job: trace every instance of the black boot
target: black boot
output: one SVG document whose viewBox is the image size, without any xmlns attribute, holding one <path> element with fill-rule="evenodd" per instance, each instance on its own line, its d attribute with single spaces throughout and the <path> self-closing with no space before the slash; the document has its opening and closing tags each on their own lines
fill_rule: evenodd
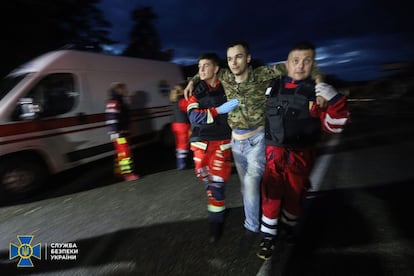
<svg viewBox="0 0 414 276">
<path fill-rule="evenodd" d="M 256 244 L 257 241 L 258 243 L 259 234 L 255 232 L 251 231 L 247 229 L 244 229 L 244 232 L 240 240 L 239 248 L 239 252 L 238 253 L 239 257 L 243 258 L 247 257 L 250 253 L 254 244 Z"/>
<path fill-rule="evenodd" d="M 293 226 L 288 225 L 284 223 L 281 223 L 280 225 L 281 231 L 281 235 L 289 245 L 292 245 L 296 243 L 297 239 L 297 228 Z"/>
<path fill-rule="evenodd" d="M 218 241 L 220 239 L 222 232 L 223 223 L 222 222 L 210 221 L 209 226 L 209 241 L 210 243 L 214 243 Z"/>
<path fill-rule="evenodd" d="M 177 166 L 178 171 L 179 170 L 183 170 L 186 169 L 187 165 L 186 162 L 186 158 L 177 158 L 176 162 Z"/>
</svg>

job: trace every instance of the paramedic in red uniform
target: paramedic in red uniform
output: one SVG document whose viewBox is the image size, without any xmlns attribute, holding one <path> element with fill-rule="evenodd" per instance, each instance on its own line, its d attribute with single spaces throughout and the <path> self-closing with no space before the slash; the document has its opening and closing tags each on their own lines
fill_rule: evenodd
<svg viewBox="0 0 414 276">
<path fill-rule="evenodd" d="M 266 110 L 265 136 L 266 142 L 266 164 L 262 182 L 262 212 L 261 233 L 263 237 L 257 254 L 259 258 L 266 259 L 270 258 L 274 249 L 277 236 L 282 227 L 286 232 L 288 240 L 293 238 L 293 228 L 297 223 L 301 210 L 302 203 L 306 192 L 310 186 L 310 174 L 316 158 L 315 148 L 322 131 L 333 134 L 342 132 L 349 119 L 349 114 L 345 96 L 339 93 L 331 86 L 325 83 L 315 84 L 311 77 L 311 72 L 315 62 L 315 48 L 310 42 L 301 42 L 292 47 L 285 63 L 288 72 L 288 76 L 278 78 L 273 80 L 265 92 L 267 97 Z M 320 96 L 328 101 L 328 107 L 322 108 L 316 104 L 316 96 Z"/>
<path fill-rule="evenodd" d="M 193 94 L 189 99 L 189 103 L 187 109 L 192 129 L 191 142 L 191 149 L 193 153 L 196 175 L 205 185 L 208 202 L 207 208 L 209 213 L 209 241 L 214 242 L 218 240 L 221 234 L 224 219 L 225 205 L 225 184 L 230 177 L 232 168 L 231 163 L 231 144 L 230 146 L 231 131 L 227 121 L 227 113 L 237 107 L 238 103 L 236 99 L 227 101 L 223 88 L 217 77 L 220 59 L 215 53 L 205 53 L 199 57 L 198 67 L 199 69 L 200 81 L 195 88 Z"/>
<path fill-rule="evenodd" d="M 126 137 L 129 131 L 130 118 L 128 103 L 125 100 L 128 94 L 128 93 L 125 83 L 115 82 L 111 84 L 109 91 L 109 99 L 107 100 L 105 114 L 106 112 L 106 123 L 110 128 L 109 132 L 110 138 L 114 145 L 116 153 L 115 164 L 115 171 L 123 176 L 126 181 L 130 181 L 138 179 L 139 177 L 134 171 L 134 162 Z"/>
<path fill-rule="evenodd" d="M 170 100 L 172 104 L 173 112 L 173 121 L 171 125 L 171 128 L 174 135 L 176 147 L 176 164 L 178 170 L 184 170 L 187 166 L 188 157 L 190 142 L 190 123 L 188 119 L 187 110 L 188 101 L 184 98 L 183 91 L 187 84 L 183 83 L 174 86 L 174 87 L 170 92 Z"/>
</svg>

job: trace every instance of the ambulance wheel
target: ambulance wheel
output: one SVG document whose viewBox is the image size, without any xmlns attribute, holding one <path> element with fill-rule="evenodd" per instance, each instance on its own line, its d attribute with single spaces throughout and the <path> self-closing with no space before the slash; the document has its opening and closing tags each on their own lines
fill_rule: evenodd
<svg viewBox="0 0 414 276">
<path fill-rule="evenodd" d="M 23 195 L 32 192 L 37 189 L 40 185 L 44 183 L 47 178 L 48 172 L 46 167 L 42 160 L 32 156 L 20 155 L 15 157 L 6 158 L 0 162 L 0 189 L 2 195 Z"/>
</svg>

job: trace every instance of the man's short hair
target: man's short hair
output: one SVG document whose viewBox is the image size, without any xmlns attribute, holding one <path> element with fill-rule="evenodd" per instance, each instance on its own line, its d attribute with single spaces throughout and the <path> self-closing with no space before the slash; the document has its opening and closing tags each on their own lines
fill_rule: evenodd
<svg viewBox="0 0 414 276">
<path fill-rule="evenodd" d="M 308 41 L 302 41 L 295 43 L 291 48 L 289 52 L 291 52 L 297 50 L 313 50 L 311 51 L 315 52 L 315 48 L 314 44 Z"/>
<path fill-rule="evenodd" d="M 198 61 L 205 59 L 212 61 L 213 64 L 217 66 L 221 65 L 220 64 L 220 60 L 219 56 L 215 53 L 211 52 L 208 52 L 201 54 L 198 59 Z"/>
<path fill-rule="evenodd" d="M 243 47 L 246 53 L 246 55 L 249 55 L 250 53 L 250 48 L 247 42 L 246 42 L 242 40 L 237 40 L 232 42 L 228 45 L 227 49 L 231 48 L 232 47 L 238 46 L 239 45 Z"/>
</svg>

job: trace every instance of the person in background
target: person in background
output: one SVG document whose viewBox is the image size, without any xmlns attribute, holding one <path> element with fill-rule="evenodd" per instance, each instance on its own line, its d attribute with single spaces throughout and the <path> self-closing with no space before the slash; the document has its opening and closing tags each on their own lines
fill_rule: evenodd
<svg viewBox="0 0 414 276">
<path fill-rule="evenodd" d="M 139 179 L 139 175 L 134 172 L 134 160 L 128 144 L 127 137 L 129 131 L 130 119 L 129 108 L 125 99 L 128 94 L 127 86 L 123 83 L 115 82 L 110 85 L 109 92 L 109 97 L 106 103 L 106 108 L 105 112 L 106 116 L 106 124 L 109 128 L 109 132 L 110 138 L 114 145 L 116 153 L 115 162 L 115 173 L 121 175 L 125 181 L 131 181 Z"/>
<path fill-rule="evenodd" d="M 191 150 L 193 151 L 196 175 L 205 184 L 208 202 L 207 208 L 209 213 L 209 242 L 215 242 L 220 238 L 223 224 L 226 207 L 225 202 L 225 185 L 231 174 L 232 169 L 231 160 L 231 146 L 230 142 L 231 134 L 231 130 L 227 121 L 227 113 L 236 108 L 239 101 L 235 99 L 227 101 L 226 95 L 220 81 L 216 78 L 220 69 L 219 64 L 220 60 L 217 54 L 213 53 L 204 53 L 199 58 L 198 67 L 201 80 L 195 88 L 193 94 L 189 99 L 187 110 L 192 129 L 191 142 Z"/>
<path fill-rule="evenodd" d="M 188 119 L 187 110 L 188 101 L 184 98 L 183 93 L 184 88 L 186 87 L 186 83 L 181 83 L 175 85 L 173 89 L 171 89 L 170 94 L 170 100 L 172 104 L 173 110 L 173 123 L 171 124 L 171 128 L 174 135 L 176 148 L 176 165 L 178 170 L 182 170 L 188 167 L 187 166 L 190 143 L 190 123 Z"/>
<path fill-rule="evenodd" d="M 267 89 L 263 91 L 267 98 L 265 109 L 265 126 L 266 164 L 261 186 L 262 217 L 260 230 L 263 238 L 257 253 L 258 257 L 265 260 L 270 258 L 275 247 L 275 242 L 280 230 L 284 232 L 288 242 L 294 241 L 295 235 L 294 228 L 297 224 L 303 201 L 307 191 L 310 187 L 310 174 L 316 159 L 316 145 L 322 133 L 322 130 L 330 134 L 341 133 L 349 120 L 349 112 L 345 96 L 339 93 L 331 86 L 325 83 L 316 84 L 310 75 L 315 65 L 315 46 L 309 42 L 299 42 L 292 47 L 285 63 L 288 74 L 273 80 Z M 328 104 L 325 109 L 316 104 L 316 96 L 322 97 Z"/>
</svg>

